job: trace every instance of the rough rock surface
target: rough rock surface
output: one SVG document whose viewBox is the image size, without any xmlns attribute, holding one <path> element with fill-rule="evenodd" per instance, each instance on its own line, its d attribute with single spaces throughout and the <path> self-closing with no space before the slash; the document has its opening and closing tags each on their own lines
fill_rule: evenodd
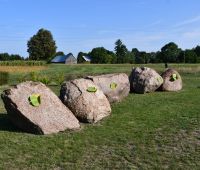
<svg viewBox="0 0 200 170">
<path fill-rule="evenodd" d="M 161 75 L 164 81 L 160 89 L 164 91 L 178 91 L 182 89 L 182 80 L 180 75 L 176 70 L 172 69 L 168 69 L 163 73 L 161 74 L 163 75 Z M 174 74 L 175 78 L 174 80 L 173 76 Z"/>
<path fill-rule="evenodd" d="M 156 90 L 162 85 L 163 81 L 162 77 L 154 70 L 150 68 L 144 67 L 136 67 L 138 68 L 133 68 L 130 78 L 131 90 L 131 92 L 142 93 L 154 92 Z"/>
<path fill-rule="evenodd" d="M 85 122 L 94 123 L 111 114 L 111 109 L 110 104 L 106 97 L 100 89 L 99 87 L 94 84 L 91 80 L 85 79 L 77 79 L 71 81 L 65 82 L 62 84 L 60 92 L 60 98 L 66 106 L 70 108 L 76 117 L 80 120 Z M 94 88 L 92 87 L 96 88 L 96 92 L 90 92 L 89 93 L 88 88 Z"/>
<path fill-rule="evenodd" d="M 109 74 L 97 76 L 88 76 L 87 79 L 89 79 L 93 81 L 96 85 L 100 87 L 100 88 L 106 96 L 111 103 L 115 102 L 119 102 L 120 101 L 128 95 L 130 91 L 130 84 L 129 79 L 127 75 L 123 73 L 119 74 Z M 112 86 L 113 84 L 113 88 Z"/>
<path fill-rule="evenodd" d="M 28 132 L 39 134 L 47 134 L 56 133 L 61 131 L 65 131 L 67 129 L 77 129 L 80 127 L 79 122 L 73 114 L 59 99 L 51 90 L 41 83 L 34 82 L 28 81 L 30 82 L 25 82 L 18 85 L 10 89 L 4 91 L 4 92 L 1 96 L 2 98 L 9 117 L 14 124 L 21 129 Z M 41 99 L 41 103 L 37 108 L 30 104 L 29 98 L 32 94 L 39 94 Z"/>
</svg>

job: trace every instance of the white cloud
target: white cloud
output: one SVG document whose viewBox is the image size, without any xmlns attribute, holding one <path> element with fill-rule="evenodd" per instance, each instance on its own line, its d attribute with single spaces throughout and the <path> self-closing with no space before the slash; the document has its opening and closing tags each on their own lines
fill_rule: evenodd
<svg viewBox="0 0 200 170">
<path fill-rule="evenodd" d="M 179 27 L 187 25 L 200 21 L 200 15 L 196 16 L 192 18 L 186 20 L 176 24 L 175 27 Z"/>
<path fill-rule="evenodd" d="M 190 31 L 183 33 L 183 37 L 189 39 L 199 39 L 200 35 L 200 30 L 195 30 L 193 31 L 192 31 L 188 32 Z"/>
<path fill-rule="evenodd" d="M 158 21 L 155 21 L 146 26 L 148 28 L 149 27 L 153 27 L 161 24 L 163 22 L 160 20 L 156 20 Z"/>
</svg>

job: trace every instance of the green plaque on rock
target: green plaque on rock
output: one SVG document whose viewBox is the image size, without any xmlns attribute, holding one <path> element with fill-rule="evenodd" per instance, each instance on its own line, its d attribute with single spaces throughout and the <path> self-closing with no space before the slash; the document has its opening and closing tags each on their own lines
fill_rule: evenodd
<svg viewBox="0 0 200 170">
<path fill-rule="evenodd" d="M 89 87 L 88 86 L 87 91 L 91 93 L 95 93 L 97 90 L 97 88 L 95 87 Z"/>
<path fill-rule="evenodd" d="M 113 90 L 117 88 L 117 84 L 113 82 L 113 83 L 110 84 L 110 88 Z"/>
<path fill-rule="evenodd" d="M 41 99 L 40 94 L 31 94 L 33 95 L 29 96 L 29 101 L 32 106 L 37 107 L 41 104 Z"/>
<path fill-rule="evenodd" d="M 171 80 L 172 81 L 176 81 L 178 78 L 176 74 L 172 74 L 171 77 L 170 81 Z"/>
</svg>

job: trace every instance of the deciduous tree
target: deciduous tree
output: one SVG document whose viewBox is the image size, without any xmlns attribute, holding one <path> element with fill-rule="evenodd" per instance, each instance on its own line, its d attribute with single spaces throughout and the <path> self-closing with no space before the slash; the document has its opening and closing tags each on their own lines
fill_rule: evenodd
<svg viewBox="0 0 200 170">
<path fill-rule="evenodd" d="M 111 63 L 114 63 L 115 59 L 115 56 L 113 52 L 107 50 L 103 47 L 96 47 L 98 48 L 94 48 L 89 54 L 89 56 L 93 57 L 92 58 L 91 63 L 102 63 L 104 64 L 109 63 L 107 64 Z"/>
<path fill-rule="evenodd" d="M 49 60 L 53 57 L 55 56 L 56 52 L 56 44 L 50 31 L 44 29 L 40 29 L 37 33 L 37 34 L 30 38 L 30 39 L 27 44 L 28 47 L 29 59 L 34 60 Z"/>
<path fill-rule="evenodd" d="M 168 63 L 171 62 L 169 63 L 177 62 L 177 57 L 178 59 L 179 54 L 181 51 L 181 49 L 177 47 L 179 46 L 173 42 L 171 42 L 167 44 L 161 48 L 162 58 L 162 59 L 164 63 Z"/>
</svg>

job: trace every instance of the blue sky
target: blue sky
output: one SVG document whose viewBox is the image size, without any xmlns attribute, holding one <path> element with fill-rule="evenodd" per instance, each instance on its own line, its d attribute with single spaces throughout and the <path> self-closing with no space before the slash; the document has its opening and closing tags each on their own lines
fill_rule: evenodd
<svg viewBox="0 0 200 170">
<path fill-rule="evenodd" d="M 120 38 L 128 48 L 130 50 L 133 48 L 138 48 L 139 50 L 154 51 L 160 50 L 161 47 L 167 43 L 173 41 L 179 45 L 182 49 L 195 47 L 198 44 L 200 44 L 200 0 L 0 0 L 0 53 L 5 52 L 19 54 L 24 56 L 28 56 L 27 49 L 27 42 L 41 27 L 51 31 L 55 39 L 59 51 L 64 51 L 65 53 L 72 52 L 76 55 L 80 51 L 88 52 L 95 47 L 103 46 L 110 50 L 114 50 L 114 42 Z"/>
</svg>

